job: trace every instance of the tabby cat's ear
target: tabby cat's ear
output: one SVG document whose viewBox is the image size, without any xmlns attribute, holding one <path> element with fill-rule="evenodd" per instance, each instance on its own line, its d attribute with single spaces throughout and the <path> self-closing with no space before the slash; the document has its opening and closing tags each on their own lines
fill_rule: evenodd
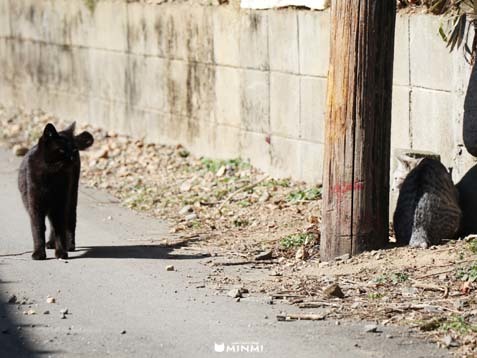
<svg viewBox="0 0 477 358">
<path fill-rule="evenodd" d="M 52 138 L 56 136 L 58 136 L 58 134 L 53 124 L 49 123 L 48 123 L 45 128 L 43 134 L 43 138 L 48 139 L 48 138 Z"/>
<path fill-rule="evenodd" d="M 69 134 L 73 135 L 75 130 L 76 124 L 76 122 L 74 122 L 63 131 Z"/>
<path fill-rule="evenodd" d="M 398 157 L 399 162 L 403 164 L 405 168 L 409 169 L 410 170 L 417 166 L 419 159 L 406 155 L 402 155 Z"/>
<path fill-rule="evenodd" d="M 92 134 L 87 131 L 85 131 L 74 137 L 75 141 L 76 144 L 79 150 L 84 150 L 91 146 L 93 144 L 94 140 Z"/>
</svg>

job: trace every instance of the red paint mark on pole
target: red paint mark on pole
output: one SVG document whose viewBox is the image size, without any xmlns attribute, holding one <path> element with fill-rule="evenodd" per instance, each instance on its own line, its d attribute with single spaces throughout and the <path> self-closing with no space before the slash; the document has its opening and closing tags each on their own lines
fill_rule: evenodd
<svg viewBox="0 0 477 358">
<path fill-rule="evenodd" d="M 352 190 L 357 191 L 363 190 L 364 186 L 364 183 L 360 181 L 356 181 L 353 183 L 347 183 L 337 184 L 333 187 L 332 192 L 336 194 L 340 197 L 344 195 L 346 193 L 352 191 Z"/>
</svg>

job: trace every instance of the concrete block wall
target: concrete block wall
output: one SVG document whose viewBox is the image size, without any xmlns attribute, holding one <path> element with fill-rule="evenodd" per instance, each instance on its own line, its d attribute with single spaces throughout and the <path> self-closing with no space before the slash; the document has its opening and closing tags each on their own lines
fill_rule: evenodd
<svg viewBox="0 0 477 358">
<path fill-rule="evenodd" d="M 165 4 L 157 6 L 121 0 L 99 1 L 93 12 L 80 0 L 0 0 L 0 80 L 0 102 L 32 108 L 42 108 L 67 119 L 89 122 L 117 132 L 130 134 L 156 142 L 170 144 L 181 143 L 196 154 L 218 158 L 241 157 L 274 176 L 295 178 L 314 183 L 321 182 L 322 172 L 326 86 L 329 50 L 329 12 L 296 10 L 240 11 L 228 6 L 192 6 L 188 4 Z M 457 154 L 462 142 L 461 130 L 464 98 L 470 71 L 461 53 L 449 54 L 438 35 L 439 18 L 425 15 L 397 16 L 392 146 L 437 151 L 446 165 L 456 167 L 456 174 L 463 171 L 474 161 L 470 156 Z"/>
</svg>

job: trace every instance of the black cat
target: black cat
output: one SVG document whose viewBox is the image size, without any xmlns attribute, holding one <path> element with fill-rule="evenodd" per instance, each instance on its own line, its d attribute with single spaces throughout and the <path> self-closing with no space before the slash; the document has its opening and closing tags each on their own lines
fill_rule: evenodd
<svg viewBox="0 0 477 358">
<path fill-rule="evenodd" d="M 93 144 L 94 138 L 89 132 L 85 131 L 78 135 L 74 136 L 75 122 L 65 130 L 58 133 L 52 124 L 47 124 L 41 137 L 36 145 L 28 151 L 21 164 L 19 172 L 18 183 L 23 202 L 30 217 L 34 246 L 32 257 L 35 260 L 46 260 L 45 241 L 45 216 L 49 219 L 51 228 L 50 237 L 46 247 L 50 249 L 55 248 L 55 257 L 65 259 L 69 256 L 67 251 L 75 251 L 76 210 L 77 204 L 78 186 L 80 171 L 80 158 L 78 150 L 84 150 Z"/>
</svg>

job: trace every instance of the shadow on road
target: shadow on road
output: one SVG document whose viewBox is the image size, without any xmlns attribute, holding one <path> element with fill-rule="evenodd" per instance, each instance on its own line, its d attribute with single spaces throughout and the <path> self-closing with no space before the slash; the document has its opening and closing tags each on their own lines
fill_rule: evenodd
<svg viewBox="0 0 477 358">
<path fill-rule="evenodd" d="M 203 254 L 190 255 L 178 254 L 169 254 L 174 250 L 171 248 L 152 245 L 127 245 L 123 246 L 100 246 L 82 247 L 77 251 L 85 250 L 85 252 L 75 257 L 71 257 L 72 259 L 89 258 L 105 258 L 128 259 L 174 259 L 178 260 L 185 259 L 199 259 L 206 256 Z"/>
<path fill-rule="evenodd" d="M 7 303 L 8 300 L 4 294 L 3 285 L 8 282 L 0 280 L 0 357 L 32 357 L 47 356 L 54 353 L 58 353 L 59 352 L 35 350 L 33 345 L 29 340 L 23 328 L 30 325 L 20 324 L 16 322 L 11 313 L 12 309 L 16 309 L 16 305 Z"/>
<path fill-rule="evenodd" d="M 79 252 L 83 250 L 86 252 L 72 258 L 106 258 L 129 259 L 174 259 L 178 260 L 193 259 L 200 259 L 205 257 L 208 255 L 202 253 L 192 254 L 173 254 L 174 250 L 187 246 L 191 243 L 199 240 L 198 236 L 190 239 L 176 241 L 168 244 L 148 245 L 95 246 L 83 247 L 79 248 Z"/>
</svg>

